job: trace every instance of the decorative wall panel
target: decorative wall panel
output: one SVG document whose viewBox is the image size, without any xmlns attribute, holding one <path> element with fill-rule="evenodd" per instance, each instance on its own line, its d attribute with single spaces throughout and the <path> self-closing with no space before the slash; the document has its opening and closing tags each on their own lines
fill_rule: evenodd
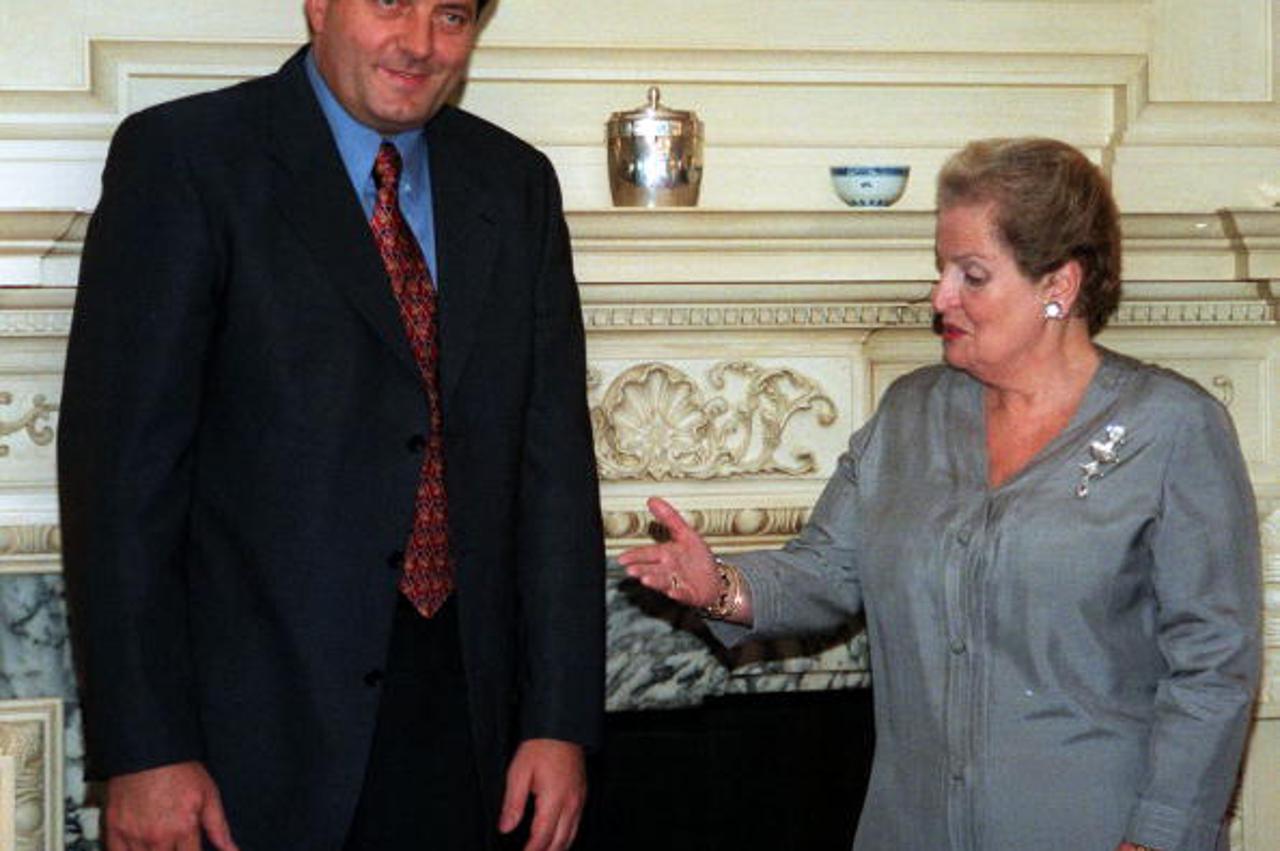
<svg viewBox="0 0 1280 851">
<path fill-rule="evenodd" d="M 0 847 L 17 851 L 59 851 L 62 847 L 62 721 L 61 702 L 57 700 L 27 700 L 23 701 L 0 701 Z"/>
<path fill-rule="evenodd" d="M 837 406 L 820 382 L 804 371 L 804 364 L 772 365 L 738 359 L 704 365 L 646 362 L 630 366 L 609 380 L 606 387 L 599 367 L 590 374 L 589 390 L 595 398 L 591 410 L 600 475 L 603 481 L 733 479 L 747 477 L 812 477 L 819 472 L 818 457 L 831 458 L 832 441 L 816 431 L 829 428 L 839 420 Z M 848 388 L 847 374 L 840 389 Z"/>
<path fill-rule="evenodd" d="M 1264 600 L 1264 641 L 1267 651 L 1261 697 L 1264 715 L 1280 719 L 1280 506 L 1270 511 L 1264 504 L 1262 525 Z M 1280 500 L 1269 500 L 1270 505 L 1276 505 Z"/>
<path fill-rule="evenodd" d="M 66 335 L 69 329 L 70 293 L 38 288 L 22 290 L 0 288 L 0 573 L 57 571 L 60 540 L 57 528 L 55 458 L 55 441 Z"/>
</svg>

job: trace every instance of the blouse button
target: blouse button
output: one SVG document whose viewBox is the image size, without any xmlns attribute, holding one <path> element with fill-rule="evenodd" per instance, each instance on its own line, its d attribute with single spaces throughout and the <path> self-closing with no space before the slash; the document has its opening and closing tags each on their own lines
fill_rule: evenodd
<svg viewBox="0 0 1280 851">
<path fill-rule="evenodd" d="M 963 546 L 967 546 L 970 541 L 972 534 L 972 527 L 968 524 L 961 526 L 957 532 L 957 541 Z"/>
<path fill-rule="evenodd" d="M 950 649 L 953 654 L 957 655 L 961 655 L 965 653 L 967 648 L 965 642 L 961 639 L 953 639 L 950 643 Z"/>
</svg>

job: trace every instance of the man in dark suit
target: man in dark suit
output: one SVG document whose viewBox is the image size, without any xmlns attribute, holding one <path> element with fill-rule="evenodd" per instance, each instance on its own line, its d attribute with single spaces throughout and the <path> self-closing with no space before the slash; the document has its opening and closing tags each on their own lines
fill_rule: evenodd
<svg viewBox="0 0 1280 851">
<path fill-rule="evenodd" d="M 477 0 L 305 0 L 312 43 L 272 76 L 134 114 L 116 132 L 86 245 L 66 370 L 59 441 L 64 557 L 92 777 L 106 778 L 105 833 L 109 849 L 305 849 L 488 848 L 525 818 L 529 848 L 563 849 L 573 840 L 585 795 L 584 750 L 599 739 L 603 696 L 603 554 L 585 382 L 581 317 L 555 174 L 544 157 L 505 132 L 444 103 L 463 76 L 477 34 Z"/>
</svg>

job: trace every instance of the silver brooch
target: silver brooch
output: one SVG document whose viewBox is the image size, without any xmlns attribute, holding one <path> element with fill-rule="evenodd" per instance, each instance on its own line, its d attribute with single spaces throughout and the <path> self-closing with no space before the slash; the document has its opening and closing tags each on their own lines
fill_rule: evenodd
<svg viewBox="0 0 1280 851">
<path fill-rule="evenodd" d="M 1089 445 L 1091 460 L 1080 465 L 1081 471 L 1081 479 L 1075 490 L 1075 495 L 1079 498 L 1085 498 L 1089 492 L 1089 484 L 1091 480 L 1101 478 L 1104 474 L 1104 469 L 1117 463 L 1119 459 L 1118 449 L 1125 443 L 1126 428 L 1117 424 L 1110 424 L 1105 427 L 1105 440 L 1093 440 Z"/>
</svg>

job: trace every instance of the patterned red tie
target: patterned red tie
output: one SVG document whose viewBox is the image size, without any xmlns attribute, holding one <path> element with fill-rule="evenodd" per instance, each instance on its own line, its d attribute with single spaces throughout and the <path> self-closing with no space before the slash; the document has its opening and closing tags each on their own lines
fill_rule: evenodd
<svg viewBox="0 0 1280 851">
<path fill-rule="evenodd" d="M 382 142 L 374 167 L 377 196 L 370 223 L 374 238 L 384 262 L 414 356 L 420 369 L 429 411 L 429 423 L 419 484 L 417 489 L 413 527 L 405 549 L 404 568 L 399 589 L 422 615 L 432 617 L 454 588 L 453 566 L 449 557 L 441 411 L 438 372 L 439 355 L 436 294 L 421 249 L 399 207 L 397 191 L 402 162 L 394 144 Z"/>
</svg>

